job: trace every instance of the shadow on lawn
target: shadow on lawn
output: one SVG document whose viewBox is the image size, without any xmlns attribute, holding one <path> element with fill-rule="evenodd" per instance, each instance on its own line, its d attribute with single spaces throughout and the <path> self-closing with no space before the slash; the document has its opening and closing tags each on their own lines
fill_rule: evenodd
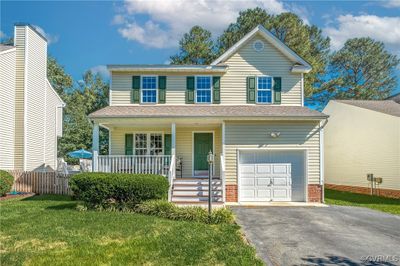
<svg viewBox="0 0 400 266">
<path fill-rule="evenodd" d="M 22 199 L 22 201 L 71 201 L 73 200 L 71 196 L 63 195 L 53 195 L 47 194 L 49 195 L 44 194 L 42 195 L 36 195 Z"/>
<path fill-rule="evenodd" d="M 51 210 L 76 210 L 77 206 L 77 203 L 75 202 L 71 202 L 73 203 L 62 204 L 54 205 L 46 207 L 46 209 Z"/>
<path fill-rule="evenodd" d="M 400 199 L 389 198 L 372 195 L 359 194 L 334 190 L 326 189 L 325 192 L 325 197 L 326 199 L 335 200 L 340 200 L 349 202 L 357 204 L 380 204 L 395 205 L 399 205 L 400 203 Z"/>
<path fill-rule="evenodd" d="M 365 266 L 375 266 L 379 265 L 392 266 L 396 266 L 393 263 L 384 261 L 371 261 L 357 262 L 345 257 L 340 256 L 328 255 L 324 258 L 322 258 L 311 256 L 309 256 L 305 258 L 302 258 L 302 260 L 307 262 L 307 265 L 312 265 L 316 266 L 316 265 L 320 266 L 325 265 L 333 265 L 352 266 L 356 266 L 360 265 Z"/>
</svg>

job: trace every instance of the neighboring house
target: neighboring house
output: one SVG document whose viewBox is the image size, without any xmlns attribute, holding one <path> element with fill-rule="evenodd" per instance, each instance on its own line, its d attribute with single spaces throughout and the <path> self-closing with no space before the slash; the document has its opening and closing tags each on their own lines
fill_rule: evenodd
<svg viewBox="0 0 400 266">
<path fill-rule="evenodd" d="M 47 79 L 47 40 L 32 26 L 18 23 L 15 27 L 14 46 L 0 45 L 0 169 L 12 170 L 41 171 L 57 168 L 57 138 L 62 135 L 62 109 L 64 104 L 52 87 Z"/>
<path fill-rule="evenodd" d="M 396 102 L 400 104 L 400 93 L 396 93 L 398 94 L 395 94 L 387 98 L 387 100 L 391 100 Z"/>
<path fill-rule="evenodd" d="M 94 124 L 93 145 L 94 155 L 98 151 L 99 126 L 109 129 L 110 143 L 110 155 L 94 158 L 94 171 L 133 172 L 148 172 L 168 175 L 171 181 L 170 199 L 175 202 L 186 203 L 207 201 L 207 154 L 211 151 L 216 155 L 213 167 L 214 183 L 214 200 L 221 202 L 242 202 L 297 201 L 301 202 L 322 201 L 322 160 L 321 155 L 322 135 L 321 128 L 327 116 L 317 111 L 304 107 L 304 74 L 311 70 L 311 66 L 263 27 L 259 25 L 213 62 L 209 65 L 108 65 L 111 74 L 110 105 L 89 115 Z M 179 158 L 175 167 L 175 158 Z"/>
<path fill-rule="evenodd" d="M 338 100 L 334 101 L 330 101 L 323 112 L 330 116 L 329 122 L 325 128 L 325 182 L 327 187 L 364 193 L 370 193 L 370 184 L 367 180 L 367 174 L 372 173 L 376 177 L 383 177 L 383 183 L 379 186 L 381 195 L 400 197 L 400 105 L 390 100 L 379 101 L 347 100 Z"/>
</svg>

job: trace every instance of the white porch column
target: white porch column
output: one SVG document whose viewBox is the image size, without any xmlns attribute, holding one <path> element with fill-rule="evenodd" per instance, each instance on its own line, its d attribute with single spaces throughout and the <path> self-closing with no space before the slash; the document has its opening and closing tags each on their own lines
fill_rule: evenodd
<svg viewBox="0 0 400 266">
<path fill-rule="evenodd" d="M 225 123 L 223 120 L 222 125 L 222 153 L 225 158 Z"/>
<path fill-rule="evenodd" d="M 92 144 L 93 160 L 92 162 L 93 172 L 98 172 L 98 162 L 99 144 L 99 124 L 95 122 L 93 126 L 92 140 Z"/>
<path fill-rule="evenodd" d="M 171 128 L 171 155 L 176 155 L 176 124 L 174 123 L 172 123 Z"/>
<path fill-rule="evenodd" d="M 223 120 L 222 125 L 222 146 L 222 159 L 220 163 L 221 165 L 221 172 L 220 174 L 222 182 L 222 188 L 223 202 L 226 202 L 226 186 L 225 167 L 225 128 L 225 123 Z"/>
</svg>

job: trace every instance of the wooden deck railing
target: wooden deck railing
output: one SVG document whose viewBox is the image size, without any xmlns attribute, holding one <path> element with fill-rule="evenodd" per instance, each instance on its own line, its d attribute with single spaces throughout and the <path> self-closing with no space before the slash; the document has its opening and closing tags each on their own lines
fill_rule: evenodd
<svg viewBox="0 0 400 266">
<path fill-rule="evenodd" d="M 153 174 L 157 174 L 167 176 L 170 167 L 171 159 L 170 155 L 117 155 L 109 155 L 103 156 L 98 156 L 98 162 L 97 166 L 98 172 L 125 173 L 136 173 Z"/>
</svg>

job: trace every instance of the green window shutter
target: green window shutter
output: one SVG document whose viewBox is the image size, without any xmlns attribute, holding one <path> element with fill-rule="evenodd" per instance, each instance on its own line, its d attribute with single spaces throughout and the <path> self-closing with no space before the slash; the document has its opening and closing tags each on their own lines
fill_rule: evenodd
<svg viewBox="0 0 400 266">
<path fill-rule="evenodd" d="M 165 134 L 164 137 L 164 155 L 171 155 L 171 150 L 172 144 L 171 140 L 172 140 L 171 138 L 171 134 Z"/>
<path fill-rule="evenodd" d="M 273 92 L 274 96 L 274 104 L 280 104 L 281 102 L 281 77 L 275 77 L 273 78 L 274 82 Z"/>
<path fill-rule="evenodd" d="M 125 155 L 133 155 L 133 134 L 125 134 Z"/>
<path fill-rule="evenodd" d="M 247 103 L 255 103 L 256 95 L 256 86 L 255 77 L 247 77 Z"/>
<path fill-rule="evenodd" d="M 166 102 L 166 76 L 159 76 L 158 79 L 158 103 L 163 104 L 167 103 Z"/>
<path fill-rule="evenodd" d="M 133 76 L 132 79 L 132 88 L 131 99 L 131 103 L 140 103 L 140 76 Z"/>
<path fill-rule="evenodd" d="M 220 77 L 216 77 L 216 76 L 212 78 L 213 84 L 213 103 L 215 104 L 219 104 L 220 102 Z"/>
<path fill-rule="evenodd" d="M 192 104 L 194 103 L 195 85 L 195 77 L 191 76 L 188 76 L 186 80 L 187 89 L 186 90 L 186 103 L 188 104 Z"/>
</svg>

